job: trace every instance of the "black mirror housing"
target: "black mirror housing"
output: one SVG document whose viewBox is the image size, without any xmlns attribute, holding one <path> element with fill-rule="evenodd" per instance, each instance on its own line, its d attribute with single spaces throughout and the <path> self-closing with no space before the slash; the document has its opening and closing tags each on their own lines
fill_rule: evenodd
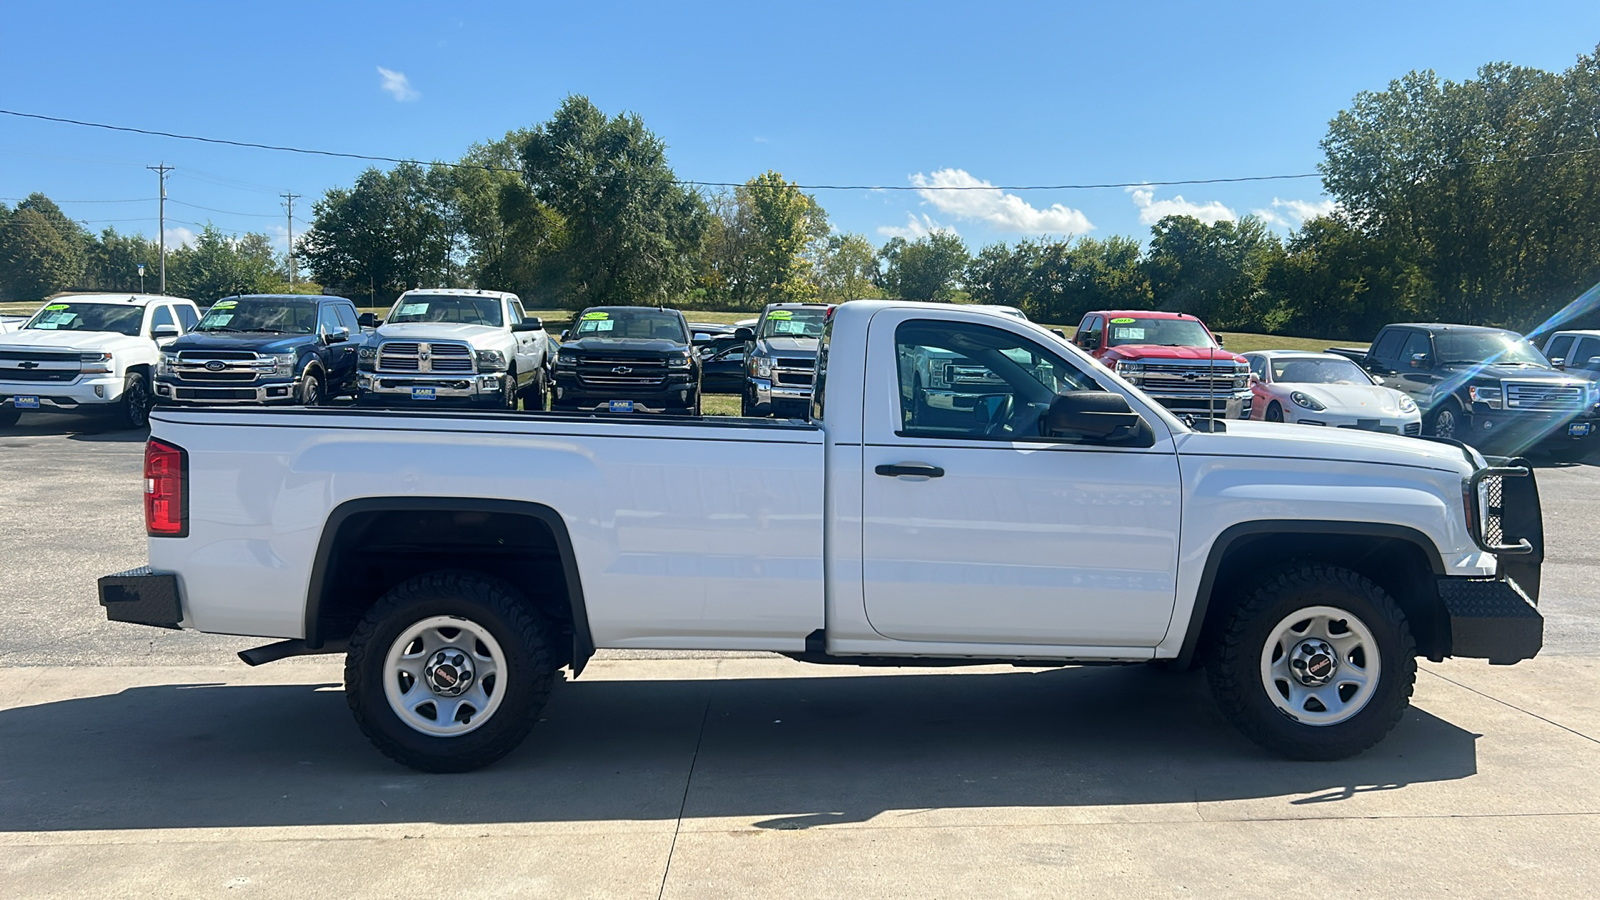
<svg viewBox="0 0 1600 900">
<path fill-rule="evenodd" d="M 1147 447 L 1154 445 L 1154 433 L 1148 423 L 1133 410 L 1124 396 L 1115 392 L 1075 391 L 1056 395 L 1044 416 L 1044 431 L 1047 436 L 1079 440 L 1085 442 L 1122 446 Z"/>
<path fill-rule="evenodd" d="M 360 314 L 357 321 L 359 326 L 365 328 L 376 328 L 382 326 L 382 320 L 378 319 L 373 313 L 368 312 Z"/>
<path fill-rule="evenodd" d="M 525 333 L 543 330 L 542 321 L 536 318 L 535 318 L 512 324 L 510 330 L 514 333 Z"/>
<path fill-rule="evenodd" d="M 738 340 L 744 342 L 749 342 L 754 340 L 755 334 L 753 330 L 747 327 L 740 327 L 734 331 L 734 337 Z"/>
</svg>

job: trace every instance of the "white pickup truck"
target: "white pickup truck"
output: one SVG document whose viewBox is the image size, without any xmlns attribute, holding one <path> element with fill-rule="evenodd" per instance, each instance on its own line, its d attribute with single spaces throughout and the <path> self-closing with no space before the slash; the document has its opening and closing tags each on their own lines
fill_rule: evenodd
<svg viewBox="0 0 1600 900">
<path fill-rule="evenodd" d="M 143 428 L 153 401 L 152 378 L 164 347 L 199 323 L 199 310 L 191 300 L 161 295 L 64 295 L 45 304 L 19 328 L 0 336 L 0 427 L 16 424 L 23 410 L 56 411 L 106 411 L 124 428 Z"/>
<path fill-rule="evenodd" d="M 527 315 L 517 295 L 502 292 L 460 289 L 426 289 L 402 293 L 383 323 L 358 351 L 358 401 L 364 405 L 419 401 L 440 405 L 451 401 L 516 410 L 521 400 L 529 411 L 543 411 L 549 386 L 553 349 L 540 319 Z"/>
<path fill-rule="evenodd" d="M 304 410 L 157 410 L 145 466 L 149 567 L 100 579 L 100 600 L 111 620 L 283 640 L 240 654 L 250 665 L 304 653 L 345 653 L 346 698 L 365 734 L 394 760 L 427 771 L 471 770 L 509 753 L 530 731 L 560 666 L 578 674 L 597 647 L 773 651 L 816 663 L 909 665 L 953 662 L 1206 664 L 1219 705 L 1248 737 L 1291 758 L 1330 759 L 1361 752 L 1390 731 L 1409 701 L 1419 657 L 1470 656 L 1508 664 L 1537 654 L 1544 634 L 1536 604 L 1544 541 L 1535 476 L 1521 460 L 1487 460 L 1463 445 L 1347 431 L 1228 421 L 1223 432 L 1196 431 L 1063 339 L 1015 317 L 945 305 L 860 300 L 837 308 L 823 333 L 810 421 L 700 418 L 658 419 Z M 967 410 L 919 408 L 900 368 L 933 355 L 988 376 Z"/>
</svg>

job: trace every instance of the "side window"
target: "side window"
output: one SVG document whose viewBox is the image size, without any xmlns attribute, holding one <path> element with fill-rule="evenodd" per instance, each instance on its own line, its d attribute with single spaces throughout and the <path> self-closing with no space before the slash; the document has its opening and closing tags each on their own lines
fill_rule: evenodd
<svg viewBox="0 0 1600 900">
<path fill-rule="evenodd" d="M 1590 368 L 1588 361 L 1592 358 L 1600 356 L 1600 339 L 1585 337 L 1579 343 L 1572 356 L 1568 361 L 1568 365 L 1580 368 Z"/>
<path fill-rule="evenodd" d="M 184 332 L 192 331 L 198 323 L 199 318 L 194 308 L 188 305 L 182 304 L 174 306 L 176 312 L 181 326 Z"/>
<path fill-rule="evenodd" d="M 513 300 L 510 305 L 512 312 L 512 317 L 514 322 L 521 322 L 525 321 L 529 318 L 523 305 L 519 300 Z"/>
<path fill-rule="evenodd" d="M 1373 359 L 1387 364 L 1396 361 L 1399 355 L 1398 351 L 1407 333 L 1399 330 L 1390 330 L 1383 333 L 1368 353 Z"/>
<path fill-rule="evenodd" d="M 353 306 L 346 305 L 341 303 L 332 305 L 339 324 L 346 329 L 353 336 L 359 335 L 360 331 L 359 321 Z"/>
<path fill-rule="evenodd" d="M 1413 357 L 1417 354 L 1432 354 L 1431 342 L 1428 335 L 1423 332 L 1411 332 L 1401 352 L 1398 368 L 1403 369 L 1410 368 Z M 1437 363 L 1437 359 L 1432 362 Z"/>
<path fill-rule="evenodd" d="M 1081 346 L 1085 338 L 1093 329 L 1094 316 L 1086 316 L 1080 323 L 1074 335 L 1073 342 Z"/>
<path fill-rule="evenodd" d="M 159 304 L 154 307 L 150 322 L 151 335 L 158 328 L 163 326 L 176 327 L 176 323 L 171 312 L 170 307 L 166 304 Z"/>
<path fill-rule="evenodd" d="M 1040 420 L 1058 392 L 1101 389 L 1092 379 L 1033 341 L 1004 330 L 988 326 L 944 321 L 910 320 L 899 325 L 895 335 L 900 387 L 900 435 L 915 436 L 1009 440 L 1040 437 Z"/>
<path fill-rule="evenodd" d="M 319 307 L 318 320 L 319 333 L 328 334 L 336 330 L 341 326 L 338 320 L 332 304 L 323 304 Z"/>
<path fill-rule="evenodd" d="M 519 303 L 513 302 L 507 302 L 507 312 L 508 324 L 513 325 L 519 324 L 523 321 L 525 317 Z"/>
<path fill-rule="evenodd" d="M 1576 336 L 1570 335 L 1563 335 L 1553 339 L 1545 350 L 1546 357 L 1553 361 L 1559 359 L 1564 360 L 1571 364 L 1574 362 L 1569 357 Z"/>
</svg>

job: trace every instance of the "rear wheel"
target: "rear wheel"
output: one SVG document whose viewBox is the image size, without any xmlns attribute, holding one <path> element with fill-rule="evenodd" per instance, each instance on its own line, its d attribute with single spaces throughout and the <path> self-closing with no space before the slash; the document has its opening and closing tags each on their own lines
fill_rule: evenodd
<svg viewBox="0 0 1600 900">
<path fill-rule="evenodd" d="M 381 752 L 406 766 L 429 772 L 464 772 L 488 765 L 514 750 L 532 728 L 554 682 L 557 669 L 545 625 L 526 598 L 507 582 L 475 572 L 441 571 L 415 577 L 392 589 L 367 613 L 351 638 L 345 669 L 346 699 L 360 728 Z"/>
<path fill-rule="evenodd" d="M 1208 668 L 1212 691 L 1223 712 L 1244 735 L 1264 747 L 1294 760 L 1333 760 L 1358 754 L 1377 743 L 1395 726 L 1409 702 L 1416 674 L 1415 645 L 1406 620 L 1393 599 L 1382 588 L 1355 572 L 1332 566 L 1304 562 L 1263 578 L 1231 614 L 1211 652 Z"/>
</svg>

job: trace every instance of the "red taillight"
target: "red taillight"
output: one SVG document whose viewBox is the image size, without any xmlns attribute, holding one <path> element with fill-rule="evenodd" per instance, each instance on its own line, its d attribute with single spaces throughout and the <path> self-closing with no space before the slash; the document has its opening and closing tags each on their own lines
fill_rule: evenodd
<svg viewBox="0 0 1600 900">
<path fill-rule="evenodd" d="M 180 448 L 152 438 L 147 444 L 144 464 L 145 486 L 145 514 L 147 533 L 152 536 L 187 536 L 186 453 Z"/>
</svg>

